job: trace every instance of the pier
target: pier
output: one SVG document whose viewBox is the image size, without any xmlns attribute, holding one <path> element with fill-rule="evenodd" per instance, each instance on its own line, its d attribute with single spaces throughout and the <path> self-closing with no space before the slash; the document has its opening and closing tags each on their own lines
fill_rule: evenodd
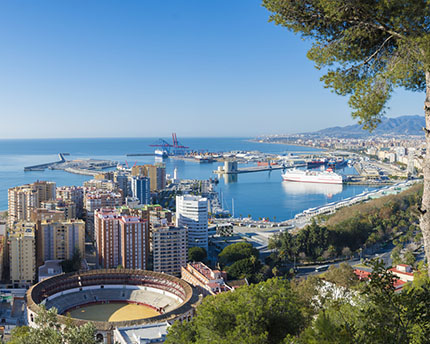
<svg viewBox="0 0 430 344">
<path fill-rule="evenodd" d="M 219 165 L 218 169 L 213 171 L 213 173 L 218 174 L 239 174 L 257 172 L 262 172 L 276 170 L 280 170 L 301 167 L 306 167 L 306 164 L 298 164 L 290 166 L 282 165 L 274 164 L 276 165 L 260 166 L 254 166 L 241 168 L 237 168 L 237 162 L 226 161 L 223 167 Z"/>
<path fill-rule="evenodd" d="M 66 162 L 65 158 L 63 153 L 59 153 L 58 156 L 60 160 L 59 161 L 47 163 L 36 165 L 24 167 L 24 171 L 43 171 L 46 169 L 55 165 L 58 165 Z"/>
<path fill-rule="evenodd" d="M 67 172 L 72 173 L 91 176 L 94 176 L 98 174 L 102 171 L 109 168 L 113 168 L 117 166 L 118 162 L 107 160 L 98 160 L 94 159 L 80 160 L 66 160 L 63 153 L 59 153 L 58 156 L 60 160 L 55 162 L 47 163 L 36 165 L 24 167 L 24 171 L 44 171 L 45 169 L 58 170 L 63 170 Z"/>
<path fill-rule="evenodd" d="M 85 169 L 73 168 L 67 168 L 63 170 L 66 172 L 83 175 L 89 176 L 93 176 L 93 177 L 100 173 L 102 171 L 97 171 Z"/>
<path fill-rule="evenodd" d="M 155 153 L 129 153 L 127 154 L 125 155 L 127 156 L 155 156 Z"/>
</svg>

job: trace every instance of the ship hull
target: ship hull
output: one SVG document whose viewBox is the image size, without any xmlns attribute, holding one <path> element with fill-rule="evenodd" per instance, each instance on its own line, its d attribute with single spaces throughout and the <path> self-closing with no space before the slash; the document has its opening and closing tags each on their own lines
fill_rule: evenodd
<svg viewBox="0 0 430 344">
<path fill-rule="evenodd" d="M 293 171 L 288 171 L 281 175 L 284 181 L 306 183 L 313 183 L 334 184 L 343 184 L 343 176 L 332 172 L 315 172 L 296 170 L 291 170 Z"/>
<path fill-rule="evenodd" d="M 295 182 L 308 183 L 314 183 L 333 184 L 341 184 L 344 182 L 341 180 L 325 180 L 319 179 L 305 180 L 302 178 L 287 177 L 283 177 L 283 181 Z"/>
</svg>

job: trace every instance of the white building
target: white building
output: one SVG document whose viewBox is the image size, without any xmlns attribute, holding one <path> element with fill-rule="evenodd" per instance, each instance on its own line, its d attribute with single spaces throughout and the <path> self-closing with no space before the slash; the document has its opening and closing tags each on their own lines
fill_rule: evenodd
<svg viewBox="0 0 430 344">
<path fill-rule="evenodd" d="M 141 325 L 126 327 L 119 327 L 114 330 L 114 339 L 115 343 L 124 344 L 147 344 L 164 343 L 167 333 L 168 329 L 170 325 L 167 321 L 162 323 L 157 323 Z"/>
<path fill-rule="evenodd" d="M 202 247 L 208 250 L 208 199 L 200 196 L 184 195 L 176 197 L 176 227 L 186 227 L 188 230 L 188 247 Z"/>
</svg>

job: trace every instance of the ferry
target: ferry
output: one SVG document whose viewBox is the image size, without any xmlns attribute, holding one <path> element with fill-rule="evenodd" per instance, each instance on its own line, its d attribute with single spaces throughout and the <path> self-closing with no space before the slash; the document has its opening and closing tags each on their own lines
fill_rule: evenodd
<svg viewBox="0 0 430 344">
<path fill-rule="evenodd" d="M 162 149 L 156 149 L 154 152 L 155 156 L 165 158 L 169 157 L 168 156 L 168 152 L 166 150 Z"/>
<path fill-rule="evenodd" d="M 313 171 L 293 169 L 291 170 L 287 170 L 282 176 L 284 181 L 300 182 L 309 183 L 316 183 L 337 184 L 342 184 L 344 180 L 343 176 L 330 171 Z"/>
</svg>

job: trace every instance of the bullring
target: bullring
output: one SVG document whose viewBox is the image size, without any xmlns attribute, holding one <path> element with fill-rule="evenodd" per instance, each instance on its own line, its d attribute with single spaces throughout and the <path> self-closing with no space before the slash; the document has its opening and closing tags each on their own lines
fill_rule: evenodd
<svg viewBox="0 0 430 344">
<path fill-rule="evenodd" d="M 201 300 L 194 288 L 181 279 L 162 273 L 142 270 L 122 269 L 102 269 L 82 272 L 70 273 L 58 275 L 38 283 L 30 288 L 27 293 L 27 309 L 28 325 L 36 326 L 35 322 L 36 313 L 40 310 L 40 306 L 44 305 L 48 308 L 55 307 L 58 311 L 58 321 L 64 324 L 71 314 L 75 315 L 70 319 L 77 325 L 81 325 L 89 321 L 93 323 L 97 330 L 97 337 L 107 343 L 112 343 L 112 331 L 116 328 L 163 322 L 188 319 L 193 315 L 195 307 Z M 91 306 L 106 305 L 116 305 L 120 304 L 141 306 L 145 316 L 122 320 L 120 315 L 107 321 L 105 311 L 91 312 L 96 317 L 85 319 L 86 314 L 80 315 L 79 310 L 89 310 Z"/>
</svg>

